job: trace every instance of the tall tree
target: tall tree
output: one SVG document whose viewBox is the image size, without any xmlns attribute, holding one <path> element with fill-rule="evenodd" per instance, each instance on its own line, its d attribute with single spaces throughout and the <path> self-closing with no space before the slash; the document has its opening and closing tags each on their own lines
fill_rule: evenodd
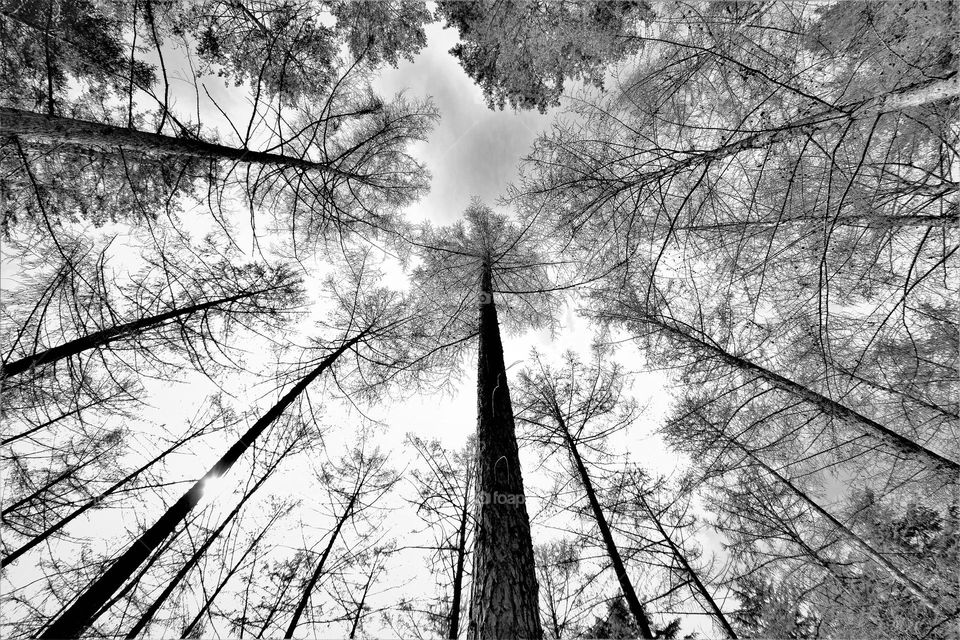
<svg viewBox="0 0 960 640">
<path fill-rule="evenodd" d="M 370 434 L 364 434 L 363 438 L 338 465 L 324 472 L 324 480 L 328 485 L 333 509 L 334 525 L 327 535 L 323 551 L 313 564 L 302 586 L 295 610 L 286 627 L 285 638 L 293 637 L 321 579 L 330 568 L 325 566 L 333 548 L 338 543 L 345 525 L 353 521 L 369 517 L 368 511 L 376 508 L 377 502 L 399 482 L 398 474 L 387 466 L 387 456 L 374 447 L 371 451 Z M 358 619 L 354 619 L 354 632 Z"/>
<path fill-rule="evenodd" d="M 465 213 L 466 223 L 440 230 L 426 229 L 414 242 L 419 246 L 421 261 L 413 277 L 440 317 L 446 317 L 441 341 L 452 335 L 462 345 L 476 337 L 478 356 L 477 494 L 479 503 L 474 543 L 469 638 L 506 637 L 541 637 L 534 557 L 501 337 L 498 310 L 503 311 L 506 326 L 535 326 L 549 320 L 552 287 L 547 277 L 546 260 L 539 255 L 534 239 L 528 232 L 475 201 Z M 478 320 L 466 317 L 474 299 L 478 302 Z"/>
<path fill-rule="evenodd" d="M 653 638 L 652 625 L 637 594 L 613 535 L 581 451 L 582 447 L 594 447 L 606 437 L 628 426 L 635 418 L 636 408 L 622 398 L 624 384 L 621 371 L 617 367 L 605 369 L 597 363 L 587 368 L 573 353 L 568 352 L 561 367 L 553 371 L 535 352 L 531 368 L 520 374 L 518 404 L 523 408 L 518 419 L 536 429 L 534 436 L 548 448 L 561 448 L 567 455 L 575 476 L 587 499 L 594 522 L 601 535 L 604 547 L 622 592 L 642 637 Z"/>
</svg>

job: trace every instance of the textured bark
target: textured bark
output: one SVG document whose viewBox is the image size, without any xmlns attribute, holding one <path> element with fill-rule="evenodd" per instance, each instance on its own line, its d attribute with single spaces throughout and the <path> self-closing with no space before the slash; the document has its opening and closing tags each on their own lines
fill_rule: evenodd
<svg viewBox="0 0 960 640">
<path fill-rule="evenodd" d="M 365 176 L 340 170 L 327 163 L 315 162 L 302 157 L 256 151 L 208 142 L 194 138 L 182 138 L 82 120 L 42 114 L 8 107 L 0 107 L 0 138 L 13 137 L 40 142 L 66 145 L 103 151 L 112 151 L 118 148 L 144 153 L 240 162 L 287 167 L 324 172 L 336 176 L 360 180 L 366 180 Z"/>
<path fill-rule="evenodd" d="M 24 373 L 36 367 L 50 364 L 108 344 L 123 337 L 133 335 L 158 327 L 174 319 L 187 316 L 264 293 L 270 290 L 261 290 L 240 294 L 193 305 L 133 321 L 91 333 L 68 342 L 6 364 L 0 371 L 0 379 L 4 379 Z"/>
<path fill-rule="evenodd" d="M 252 444 L 286 409 L 303 391 L 348 349 L 362 338 L 365 333 L 360 333 L 344 343 L 301 380 L 235 442 L 219 461 L 126 550 L 67 610 L 46 629 L 41 637 L 49 640 L 79 637 L 85 629 L 95 618 L 95 614 L 164 540 L 168 538 L 199 502 L 202 497 L 205 482 L 223 476 Z"/>
<path fill-rule="evenodd" d="M 473 571 L 468 636 L 471 640 L 542 638 L 538 607 L 538 589 L 530 530 L 515 432 L 514 420 L 506 375 L 496 309 L 493 297 L 491 267 L 487 262 L 482 270 L 479 318 L 477 463 L 478 515 L 474 546 Z"/>
<path fill-rule="evenodd" d="M 826 414 L 839 418 L 862 430 L 865 434 L 885 443 L 908 457 L 919 459 L 931 466 L 947 472 L 955 482 L 960 475 L 960 464 L 941 455 L 865 416 L 811 389 L 744 358 L 732 354 L 689 333 L 673 323 L 650 317 L 642 317 L 641 321 L 663 329 L 671 335 L 708 353 L 731 366 L 755 375 L 776 387 L 793 394 L 817 407 Z"/>
<path fill-rule="evenodd" d="M 574 440 L 560 411 L 559 407 L 554 404 L 554 416 L 562 430 L 567 447 L 573 458 L 582 484 L 587 495 L 596 524 L 600 531 L 607 553 L 628 606 L 640 630 L 642 637 L 646 639 L 654 638 L 650 622 L 636 593 L 625 567 L 594 489 L 591 479 Z"/>
</svg>

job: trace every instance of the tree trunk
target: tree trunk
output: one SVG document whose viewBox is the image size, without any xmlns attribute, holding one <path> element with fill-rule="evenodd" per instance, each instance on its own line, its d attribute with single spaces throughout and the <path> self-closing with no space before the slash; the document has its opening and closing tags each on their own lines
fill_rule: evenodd
<svg viewBox="0 0 960 640">
<path fill-rule="evenodd" d="M 87 409 L 106 402 L 105 398 L 98 400 L 77 408 L 41 423 L 23 432 L 7 437 L 0 442 L 0 446 L 4 446 L 31 435 L 36 432 L 52 425 L 68 417 L 78 414 Z M 0 378 L 2 378 L 2 371 L 0 371 Z"/>
<path fill-rule="evenodd" d="M 848 123 L 855 118 L 885 113 L 957 96 L 960 92 L 960 85 L 955 71 L 948 78 L 927 80 L 880 96 L 842 105 L 783 124 L 774 129 L 754 133 L 724 144 L 712 150 L 693 153 L 687 157 L 669 164 L 663 168 L 639 174 L 636 178 L 622 181 L 618 190 L 648 184 L 670 177 L 690 168 L 709 163 L 752 149 L 760 149 L 804 135 L 810 135 L 819 130 Z"/>
<path fill-rule="evenodd" d="M 798 487 L 785 477 L 765 463 L 752 451 L 736 440 L 721 433 L 724 440 L 728 441 L 742 451 L 759 466 L 779 481 L 813 510 L 825 519 L 865 554 L 884 568 L 911 593 L 926 606 L 936 613 L 948 619 L 952 618 L 955 614 L 940 606 L 929 597 L 922 588 L 890 562 L 885 556 L 877 551 L 867 542 L 847 527 Z"/>
<path fill-rule="evenodd" d="M 129 335 L 134 335 L 159 326 L 173 319 L 198 313 L 209 309 L 241 300 L 270 291 L 266 290 L 253 291 L 209 301 L 170 311 L 126 323 L 91 333 L 68 342 L 7 364 L 3 366 L 0 372 L 0 379 L 4 379 L 24 373 L 36 367 L 50 364 L 79 354 L 85 351 L 101 347 L 111 342 Z"/>
<path fill-rule="evenodd" d="M 104 500 L 120 488 L 193 438 L 193 435 L 171 446 L 143 465 L 114 484 L 78 509 L 48 528 L 43 532 L 0 561 L 0 569 L 14 562 L 22 555 L 37 545 L 41 543 L 75 519 Z"/>
<path fill-rule="evenodd" d="M 245 493 L 234 508 L 217 528 L 208 536 L 204 542 L 181 567 L 156 599 L 151 604 L 131 629 L 126 636 L 126 640 L 133 640 L 149 624 L 153 617 L 180 583 L 197 564 L 207 551 L 240 512 L 246 503 L 266 481 L 292 448 L 292 443 L 272 464 L 250 490 Z"/>
<path fill-rule="evenodd" d="M 322 575 L 325 563 L 339 535 L 341 529 L 351 514 L 360 489 L 358 486 L 332 532 L 328 542 L 309 581 L 305 586 L 300 600 L 286 631 L 284 639 L 292 638 L 297 626 L 317 583 Z"/>
<path fill-rule="evenodd" d="M 376 561 L 375 561 L 364 587 L 353 621 L 351 631 L 349 635 L 349 640 L 354 640 L 362 615 L 363 609 L 376 569 Z"/>
<path fill-rule="evenodd" d="M 698 591 L 707 602 L 714 616 L 723 628 L 728 637 L 734 640 L 738 638 L 736 633 L 711 594 L 701 580 L 698 573 L 688 562 L 683 551 L 675 544 L 644 497 L 638 492 L 638 498 L 659 532 L 670 548 L 674 557 L 681 565 L 686 573 L 694 583 Z"/>
<path fill-rule="evenodd" d="M 482 272 L 479 304 L 477 490 L 479 506 L 474 546 L 473 573 L 468 635 L 471 640 L 539 638 L 543 635 L 538 613 L 538 589 L 530 530 L 515 432 L 515 427 L 492 288 L 492 266 L 486 261 Z"/>
<path fill-rule="evenodd" d="M 594 518 L 599 529 L 606 548 L 607 553 L 615 572 L 618 582 L 643 638 L 650 639 L 654 637 L 649 620 L 639 600 L 625 567 L 592 484 L 589 474 L 579 453 L 576 443 L 569 431 L 558 406 L 554 405 L 554 416 L 562 430 L 568 448 L 574 460 L 577 470 L 590 504 Z"/>
<path fill-rule="evenodd" d="M 960 464 L 938 454 L 867 417 L 807 387 L 743 358 L 729 353 L 721 348 L 692 335 L 669 322 L 643 315 L 639 320 L 662 329 L 677 338 L 711 354 L 731 366 L 756 375 L 770 384 L 794 395 L 816 406 L 826 414 L 837 417 L 859 428 L 868 435 L 894 448 L 906 456 L 919 459 L 931 466 L 947 472 L 955 483 L 960 476 Z"/>
<path fill-rule="evenodd" d="M 307 387 L 329 367 L 349 348 L 358 342 L 366 333 L 362 332 L 345 342 L 302 379 L 244 434 L 200 480 L 196 483 L 121 555 L 64 613 L 47 628 L 41 637 L 48 640 L 78 637 L 91 622 L 94 614 L 160 544 L 174 531 L 201 499 L 205 482 L 223 476 L 260 435 L 264 432 Z"/>
<path fill-rule="evenodd" d="M 466 540 L 469 510 L 469 498 L 470 494 L 469 483 L 464 496 L 464 502 L 461 514 L 460 528 L 458 534 L 457 558 L 454 575 L 452 600 L 448 636 L 448 640 L 456 640 L 459 635 L 462 593 L 462 585 L 465 565 L 466 547 Z"/>
<path fill-rule="evenodd" d="M 0 107 L 0 137 L 15 137 L 47 143 L 61 144 L 103 151 L 112 151 L 118 148 L 145 153 L 241 162 L 264 165 L 269 165 L 319 171 L 341 177 L 365 181 L 366 176 L 340 170 L 327 163 L 316 162 L 300 157 L 233 147 L 204 141 L 194 138 L 182 138 L 82 120 L 42 114 L 8 107 Z"/>
<path fill-rule="evenodd" d="M 275 520 L 271 520 L 260 532 L 243 553 L 240 558 L 230 569 L 214 591 L 206 600 L 204 604 L 191 621 L 184 629 L 181 635 L 181 639 L 187 638 L 206 612 L 229 581 L 238 571 L 249 554 L 253 552 Z"/>
</svg>

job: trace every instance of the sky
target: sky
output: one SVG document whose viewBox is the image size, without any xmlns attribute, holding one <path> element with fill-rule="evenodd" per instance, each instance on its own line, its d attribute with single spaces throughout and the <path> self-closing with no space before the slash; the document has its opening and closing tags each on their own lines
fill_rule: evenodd
<svg viewBox="0 0 960 640">
<path fill-rule="evenodd" d="M 481 90 L 466 74 L 448 50 L 458 42 L 457 30 L 434 23 L 427 27 L 428 46 L 411 62 L 404 62 L 395 69 L 384 69 L 373 85 L 386 97 L 402 91 L 412 97 L 430 96 L 442 116 L 428 141 L 414 146 L 413 152 L 427 164 L 433 178 L 430 194 L 412 207 L 408 214 L 411 219 L 426 219 L 441 225 L 457 220 L 474 196 L 491 205 L 515 176 L 518 162 L 529 150 L 537 135 L 550 126 L 552 116 L 534 111 L 492 110 L 486 106 Z"/>
</svg>

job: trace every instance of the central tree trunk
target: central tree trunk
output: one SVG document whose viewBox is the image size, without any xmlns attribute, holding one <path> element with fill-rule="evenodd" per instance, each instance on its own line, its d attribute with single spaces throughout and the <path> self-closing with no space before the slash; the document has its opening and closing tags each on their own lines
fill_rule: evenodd
<svg viewBox="0 0 960 640">
<path fill-rule="evenodd" d="M 538 607 L 538 587 L 535 574 L 535 564 L 516 439 L 514 421 L 492 288 L 492 270 L 488 259 L 483 266 L 480 286 L 478 376 L 477 477 L 478 516 L 474 547 L 473 577 L 468 635 L 471 640 L 542 638 Z"/>
</svg>

